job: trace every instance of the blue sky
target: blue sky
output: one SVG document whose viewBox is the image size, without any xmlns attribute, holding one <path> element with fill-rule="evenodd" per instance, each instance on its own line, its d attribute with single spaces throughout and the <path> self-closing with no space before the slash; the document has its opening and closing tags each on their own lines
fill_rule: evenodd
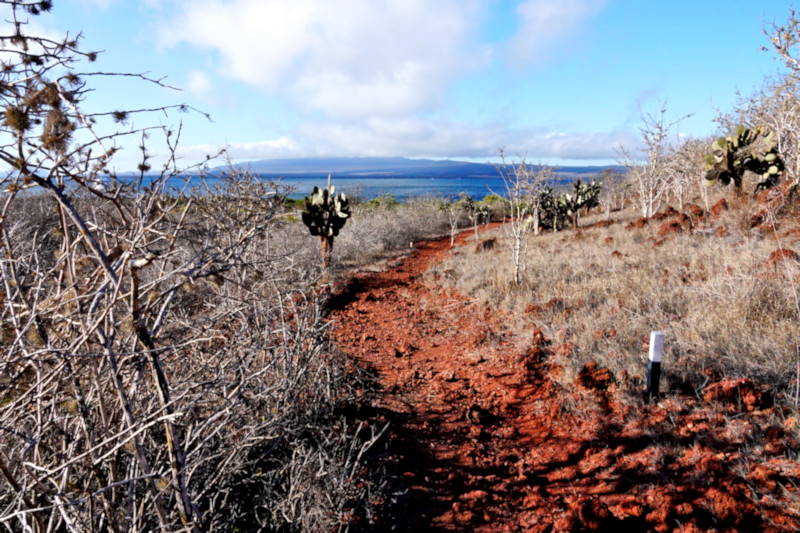
<svg viewBox="0 0 800 533">
<path fill-rule="evenodd" d="M 640 112 L 655 113 L 666 100 L 669 120 L 693 113 L 679 124 L 680 134 L 702 137 L 714 133 L 716 112 L 731 110 L 738 89 L 746 96 L 782 67 L 772 53 L 761 50 L 768 42 L 762 31 L 766 24 L 786 22 L 791 4 L 783 1 L 733 0 L 729 2 L 630 0 L 157 0 L 56 0 L 53 12 L 35 21 L 48 34 L 83 33 L 83 49 L 103 51 L 93 68 L 119 72 L 146 72 L 184 90 L 177 92 L 129 80 L 98 80 L 86 104 L 89 109 L 133 108 L 185 103 L 211 114 L 213 123 L 194 113 L 137 117 L 134 125 L 183 123 L 180 156 L 188 164 L 225 145 L 234 161 L 282 157 L 343 156 L 398 156 L 490 160 L 502 145 L 508 153 L 555 165 L 614 163 L 620 144 L 631 150 L 639 144 Z M 130 146 L 114 161 L 118 171 L 135 167 L 136 149 Z M 156 136 L 148 142 L 158 156 L 164 149 Z"/>
</svg>

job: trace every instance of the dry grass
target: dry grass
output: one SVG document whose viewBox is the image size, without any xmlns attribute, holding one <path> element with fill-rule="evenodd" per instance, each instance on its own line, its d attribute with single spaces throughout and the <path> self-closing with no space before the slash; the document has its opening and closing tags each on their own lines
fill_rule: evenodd
<svg viewBox="0 0 800 533">
<path fill-rule="evenodd" d="M 606 228 L 587 228 L 600 217 L 583 219 L 581 234 L 566 231 L 531 237 L 526 258 L 527 267 L 519 286 L 513 285 L 513 266 L 507 246 L 480 253 L 466 248 L 434 268 L 441 276 L 442 283 L 459 288 L 484 304 L 512 311 L 516 323 L 512 325 L 517 334 L 529 336 L 537 325 L 557 344 L 571 342 L 575 348 L 554 357 L 566 367 L 562 380 L 569 380 L 589 359 L 609 368 L 619 376 L 629 375 L 638 388 L 646 371 L 647 343 L 651 330 L 665 333 L 665 366 L 668 387 L 683 382 L 700 387 L 708 375 L 745 376 L 768 382 L 780 393 L 793 394 L 797 362 L 798 308 L 793 289 L 800 285 L 800 264 L 790 258 L 773 265 L 768 260 L 779 246 L 766 224 L 764 229 L 749 229 L 750 213 L 764 207 L 744 202 L 717 218 L 704 222 L 696 220 L 694 231 L 657 235 L 662 222 L 653 220 L 642 228 L 623 229 L 638 216 L 632 212 L 616 214 L 618 222 Z M 797 248 L 797 241 L 782 241 L 783 248 Z M 725 224 L 728 233 L 721 237 L 715 230 Z M 790 221 L 783 223 L 783 232 L 792 225 Z"/>
</svg>

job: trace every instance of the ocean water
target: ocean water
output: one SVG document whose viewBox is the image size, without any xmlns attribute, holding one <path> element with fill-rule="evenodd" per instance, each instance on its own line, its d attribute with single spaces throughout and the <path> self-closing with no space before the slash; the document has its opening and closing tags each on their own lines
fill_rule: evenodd
<svg viewBox="0 0 800 533">
<path fill-rule="evenodd" d="M 342 177 L 331 180 L 338 192 L 344 192 L 350 196 L 358 196 L 365 200 L 382 196 L 391 193 L 397 201 L 404 202 L 411 198 L 435 196 L 453 199 L 465 192 L 477 201 L 494 192 L 499 195 L 505 195 L 505 186 L 501 178 L 431 178 L 409 177 L 383 177 L 379 178 L 365 177 L 352 178 Z M 301 198 L 310 193 L 314 186 L 327 187 L 327 178 L 283 178 L 280 183 L 293 189 L 290 198 Z"/>
<path fill-rule="evenodd" d="M 453 200 L 463 193 L 478 201 L 491 194 L 506 196 L 506 186 L 498 174 L 498 178 L 481 177 L 447 178 L 397 177 L 339 177 L 332 180 L 337 192 L 343 192 L 352 197 L 356 196 L 365 201 L 391 193 L 397 201 L 404 202 L 412 198 L 441 197 Z M 292 199 L 300 199 L 310 194 L 314 186 L 322 188 L 327 186 L 327 177 L 285 177 L 280 179 L 279 185 Z M 179 189 L 185 185 L 184 178 L 169 178 L 168 187 Z M 220 179 L 215 177 L 206 177 L 206 183 L 210 188 Z M 553 183 L 554 187 L 573 181 L 569 178 L 562 178 Z M 190 188 L 200 185 L 199 178 L 190 178 Z"/>
</svg>

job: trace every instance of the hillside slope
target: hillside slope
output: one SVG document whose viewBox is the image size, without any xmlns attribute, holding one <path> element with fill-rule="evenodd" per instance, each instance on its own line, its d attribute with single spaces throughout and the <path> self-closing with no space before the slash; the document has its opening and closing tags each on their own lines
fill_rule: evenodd
<svg viewBox="0 0 800 533">
<path fill-rule="evenodd" d="M 613 374 L 590 361 L 569 387 L 564 387 L 561 367 L 550 360 L 569 355 L 569 345 L 553 343 L 538 330 L 515 335 L 506 328 L 509 318 L 502 312 L 480 306 L 455 290 L 424 283 L 422 273 L 451 254 L 447 239 L 419 244 L 411 257 L 383 272 L 357 274 L 329 302 L 330 316 L 336 321 L 335 340 L 358 364 L 375 370 L 380 386 L 373 408 L 392 424 L 384 460 L 390 476 L 390 495 L 371 529 L 486 531 L 654 530 L 658 531 L 743 530 L 791 531 L 800 528 L 800 466 L 797 459 L 798 444 L 776 421 L 768 401 L 741 401 L 749 393 L 743 383 L 721 382 L 706 400 L 685 394 L 672 394 L 652 404 L 622 400 Z M 474 246 L 468 231 L 458 237 L 459 246 Z"/>
</svg>

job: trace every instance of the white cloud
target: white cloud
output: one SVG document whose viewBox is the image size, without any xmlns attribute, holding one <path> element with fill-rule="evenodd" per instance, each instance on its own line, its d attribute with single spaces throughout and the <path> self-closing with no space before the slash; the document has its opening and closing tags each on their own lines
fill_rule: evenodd
<svg viewBox="0 0 800 533">
<path fill-rule="evenodd" d="M 517 11 L 520 21 L 520 28 L 516 35 L 509 44 L 511 57 L 518 62 L 540 62 L 548 56 L 556 46 L 562 47 L 574 38 L 585 21 L 596 14 L 604 5 L 604 0 L 526 0 L 518 6 Z"/>
<path fill-rule="evenodd" d="M 287 157 L 301 157 L 301 147 L 293 140 L 287 137 L 281 137 L 277 139 L 254 142 L 246 142 L 230 143 L 227 147 L 208 144 L 197 145 L 179 148 L 180 157 L 188 161 L 196 161 L 203 160 L 207 154 L 216 154 L 222 148 L 227 148 L 226 153 L 232 160 L 237 161 L 257 160 L 266 158 Z"/>
<path fill-rule="evenodd" d="M 481 0 L 407 0 L 401 1 L 331 0 L 202 0 L 183 4 L 179 14 L 161 28 L 161 44 L 167 47 L 185 43 L 216 52 L 219 59 L 218 67 L 223 74 L 272 92 L 289 94 L 300 106 L 340 119 L 355 119 L 373 116 L 396 116 L 413 112 L 439 101 L 445 89 L 461 74 L 488 61 L 488 49 L 477 45 L 477 26 L 483 9 Z"/>
<path fill-rule="evenodd" d="M 250 0 L 160 0 L 174 3 L 170 20 L 161 25 L 160 42 L 164 48 L 188 45 L 210 52 L 204 63 L 211 66 L 212 76 L 196 71 L 189 76 L 189 89 L 199 94 L 210 93 L 212 80 L 221 76 L 246 83 L 278 97 L 271 101 L 291 100 L 296 123 L 303 122 L 282 137 L 262 142 L 230 143 L 229 154 L 236 161 L 277 157 L 344 156 L 405 156 L 492 159 L 501 145 L 511 153 L 527 154 L 530 159 L 555 160 L 616 160 L 619 144 L 632 145 L 637 141 L 629 132 L 554 132 L 544 129 L 511 127 L 500 123 L 468 123 L 429 113 L 453 111 L 454 104 L 441 105 L 448 91 L 464 74 L 478 72 L 491 64 L 494 46 L 507 47 L 511 56 L 526 62 L 567 41 L 581 25 L 601 8 L 604 0 L 525 0 L 518 3 L 519 33 L 500 45 L 480 44 L 481 25 L 489 8 L 498 7 L 490 0 Z M 197 146 L 182 150 L 188 158 L 214 151 L 211 146 Z"/>
<path fill-rule="evenodd" d="M 617 160 L 617 150 L 621 144 L 630 147 L 639 143 L 635 134 L 626 131 L 557 133 L 542 129 L 511 128 L 498 124 L 469 124 L 439 120 L 429 120 L 417 118 L 371 119 L 357 123 L 345 124 L 330 122 L 307 124 L 297 129 L 291 136 L 262 142 L 232 143 L 228 145 L 228 154 L 235 161 L 293 157 L 336 156 L 403 156 L 489 159 L 497 156 L 499 147 L 504 147 L 507 153 L 515 155 L 527 155 L 528 160 L 554 163 L 563 160 L 596 161 L 594 160 Z M 200 145 L 181 149 L 181 155 L 188 160 L 200 160 L 205 154 L 214 152 L 219 148 L 209 145 Z"/>
<path fill-rule="evenodd" d="M 441 120 L 409 119 L 372 119 L 356 125 L 326 124 L 305 127 L 298 132 L 309 146 L 324 146 L 330 155 L 346 152 L 377 156 L 391 156 L 412 154 L 425 157 L 457 157 L 468 158 L 495 157 L 499 147 L 505 147 L 509 153 L 528 154 L 529 158 L 546 160 L 569 159 L 583 160 L 616 159 L 616 151 L 621 143 L 628 145 L 636 141 L 633 135 L 625 132 L 575 132 L 555 133 L 545 129 L 529 128 L 514 128 L 499 124 L 468 124 Z"/>
</svg>

